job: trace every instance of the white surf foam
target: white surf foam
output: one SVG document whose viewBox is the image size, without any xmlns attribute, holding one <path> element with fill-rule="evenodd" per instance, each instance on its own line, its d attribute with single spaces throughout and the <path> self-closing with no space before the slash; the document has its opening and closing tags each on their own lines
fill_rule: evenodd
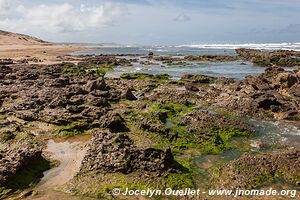
<svg viewBox="0 0 300 200">
<path fill-rule="evenodd" d="M 207 49 L 229 49 L 248 48 L 254 49 L 271 50 L 291 50 L 300 51 L 300 43 L 247 43 L 245 44 L 200 44 L 182 45 L 175 46 L 178 47 L 198 48 Z"/>
</svg>

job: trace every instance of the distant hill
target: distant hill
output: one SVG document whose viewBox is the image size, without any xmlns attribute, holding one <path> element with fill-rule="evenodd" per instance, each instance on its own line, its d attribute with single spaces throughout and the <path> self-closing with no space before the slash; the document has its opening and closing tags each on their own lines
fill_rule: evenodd
<svg viewBox="0 0 300 200">
<path fill-rule="evenodd" d="M 0 45 L 44 45 L 51 44 L 47 42 L 37 38 L 23 34 L 14 33 L 0 30 Z"/>
</svg>

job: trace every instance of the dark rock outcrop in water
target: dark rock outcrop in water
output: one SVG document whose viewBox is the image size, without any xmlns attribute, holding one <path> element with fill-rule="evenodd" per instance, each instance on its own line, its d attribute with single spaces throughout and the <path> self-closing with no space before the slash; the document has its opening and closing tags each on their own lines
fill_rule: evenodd
<svg viewBox="0 0 300 200">
<path fill-rule="evenodd" d="M 286 71 L 279 67 L 274 66 L 266 69 L 265 73 L 254 77 L 250 76 L 242 80 L 230 85 L 225 86 L 221 89 L 229 95 L 225 98 L 220 98 L 217 100 L 224 109 L 236 112 L 245 115 L 255 116 L 261 118 L 269 118 L 293 120 L 298 120 L 300 116 L 300 98 L 299 94 L 300 88 L 300 70 Z"/>
<path fill-rule="evenodd" d="M 131 61 L 127 59 L 123 58 L 117 58 L 116 56 L 102 55 L 98 55 L 96 56 L 81 56 L 82 60 L 82 61 L 78 63 L 79 66 L 94 65 L 98 65 L 103 64 L 115 66 L 121 65 L 122 66 L 131 66 Z"/>
<path fill-rule="evenodd" d="M 120 172 L 126 174 L 133 172 L 141 171 L 143 173 L 149 173 L 153 176 L 160 176 L 168 172 L 175 171 L 181 167 L 174 159 L 170 149 L 168 149 L 165 151 L 160 150 L 151 148 L 145 149 L 141 149 L 134 146 L 133 140 L 124 134 L 117 134 L 105 131 L 94 133 L 90 149 L 88 151 L 84 159 L 81 171 L 98 171 L 103 173 L 107 173 Z"/>
<path fill-rule="evenodd" d="M 281 50 L 279 51 L 266 51 L 250 49 L 237 49 L 236 51 L 239 55 L 239 56 L 248 61 L 250 61 L 260 66 L 269 67 L 273 65 L 276 65 L 284 67 L 289 67 L 300 66 L 300 52 L 294 51 Z"/>
<path fill-rule="evenodd" d="M 188 55 L 190 56 L 186 56 L 185 55 L 184 60 L 189 61 L 195 61 L 199 62 L 203 61 L 207 62 L 205 61 L 214 62 L 228 62 L 235 61 L 239 60 L 239 58 L 235 56 L 219 55 L 199 55 L 201 56 L 193 55 Z"/>
</svg>

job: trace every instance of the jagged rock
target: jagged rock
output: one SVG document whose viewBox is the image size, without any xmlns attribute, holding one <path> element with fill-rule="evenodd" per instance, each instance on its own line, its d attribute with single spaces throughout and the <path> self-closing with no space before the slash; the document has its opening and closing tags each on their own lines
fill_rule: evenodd
<svg viewBox="0 0 300 200">
<path fill-rule="evenodd" d="M 49 105 L 50 108 L 63 107 L 63 108 L 67 106 L 68 102 L 68 101 L 65 97 L 61 96 L 58 96 L 52 100 Z"/>
<path fill-rule="evenodd" d="M 289 88 L 298 83 L 298 79 L 297 75 L 293 74 L 289 72 L 279 73 L 272 81 L 272 84 L 276 86 L 278 86 L 284 88 Z"/>
<path fill-rule="evenodd" d="M 100 120 L 101 127 L 108 128 L 109 128 L 111 132 L 125 132 L 129 131 L 129 130 L 126 125 L 125 121 L 120 115 L 120 114 L 112 112 L 109 112 L 109 113 L 100 118 L 99 122 Z"/>
<path fill-rule="evenodd" d="M 261 96 L 255 100 L 258 104 L 257 108 L 261 108 L 265 110 L 268 110 L 272 108 L 272 106 L 282 106 L 282 105 L 275 96 L 271 95 L 266 95 L 268 96 Z"/>
<path fill-rule="evenodd" d="M 263 74 L 255 77 L 250 76 L 242 80 L 230 85 L 226 85 L 220 88 L 228 94 L 226 98 L 221 98 L 219 99 L 224 109 L 233 111 L 239 113 L 239 114 L 255 116 L 261 118 L 272 118 L 283 119 L 283 118 L 296 120 L 300 116 L 299 112 L 300 108 L 298 103 L 300 94 L 299 86 L 300 78 L 293 71 L 287 72 L 283 69 L 277 66 L 272 66 L 274 67 L 267 68 Z M 292 110 L 292 118 L 290 113 Z"/>
<path fill-rule="evenodd" d="M 267 90 L 271 88 L 270 84 L 268 83 L 266 79 L 258 77 L 249 77 L 244 81 L 248 83 L 245 84 L 248 84 L 252 86 L 255 90 Z"/>
<path fill-rule="evenodd" d="M 186 83 L 185 85 L 185 89 L 189 91 L 198 92 L 199 90 L 199 89 L 195 84 L 191 83 Z"/>
<path fill-rule="evenodd" d="M 123 58 L 119 58 L 115 56 L 103 55 L 98 55 L 96 56 L 88 56 L 83 59 L 84 60 L 80 62 L 79 61 L 78 66 L 84 66 L 93 64 L 95 65 L 99 65 L 104 64 L 116 66 L 120 65 L 121 66 L 129 66 L 131 65 L 131 61 L 127 59 Z"/>
<path fill-rule="evenodd" d="M 156 149 L 151 148 L 145 149 L 140 149 L 134 146 L 134 141 L 124 134 L 116 134 L 109 132 L 98 132 L 94 133 L 90 149 L 88 151 L 83 161 L 81 171 L 98 171 L 103 173 L 107 173 L 120 172 L 126 174 L 132 173 L 133 171 L 138 172 L 151 174 L 153 177 L 160 176 L 169 172 L 173 172 L 182 167 L 175 161 L 171 152 L 170 149 L 164 151 Z"/>
<path fill-rule="evenodd" d="M 140 124 L 139 128 L 143 130 L 151 132 L 167 137 L 169 134 L 170 130 L 163 125 L 162 122 L 156 119 L 151 119 L 143 118 Z"/>
<path fill-rule="evenodd" d="M 90 95 L 92 96 L 88 96 L 86 100 L 88 100 L 86 101 L 90 103 L 88 104 L 98 107 L 108 107 L 110 105 L 107 98 L 103 97 L 98 97 L 94 96 Z"/>
<path fill-rule="evenodd" d="M 63 78 L 59 78 L 52 81 L 54 82 L 50 85 L 53 87 L 65 87 L 70 84 L 69 79 L 65 77 Z"/>
<path fill-rule="evenodd" d="M 13 71 L 11 67 L 5 65 L 1 65 L 0 68 L 0 73 L 3 74 L 1 73 L 6 74 L 12 73 L 12 71 Z"/>
<path fill-rule="evenodd" d="M 289 94 L 298 98 L 300 98 L 300 85 L 295 85 L 297 86 L 292 87 L 288 90 Z M 300 80 L 300 77 L 299 78 Z"/>
<path fill-rule="evenodd" d="M 14 64 L 14 61 L 11 59 L 0 59 L 0 65 L 7 65 Z"/>
<path fill-rule="evenodd" d="M 99 79 L 88 81 L 88 82 L 85 87 L 85 90 L 89 92 L 91 92 L 95 90 L 106 90 L 107 88 L 105 81 L 103 78 L 97 78 Z"/>
<path fill-rule="evenodd" d="M 187 74 L 181 77 L 182 82 L 183 81 L 191 82 L 194 83 L 198 83 L 207 84 L 215 82 L 218 78 L 208 76 L 204 75 L 195 75 Z"/>
<path fill-rule="evenodd" d="M 121 96 L 122 99 L 133 100 L 137 100 L 137 97 L 131 92 L 134 90 L 130 89 L 128 89 L 125 91 L 124 92 Z"/>
<path fill-rule="evenodd" d="M 15 150 L 10 150 L 2 152 L 0 152 L 0 185 L 4 184 L 8 179 L 12 177 L 20 170 L 27 166 L 28 163 L 32 160 L 36 158 L 41 157 L 41 153 L 43 153 L 39 150 L 32 149 L 28 148 L 23 149 Z"/>
<path fill-rule="evenodd" d="M 186 115 L 182 121 L 180 125 L 186 125 L 188 130 L 193 133 L 201 133 L 205 137 L 206 134 L 210 134 L 212 128 L 225 129 L 229 127 L 236 130 L 243 131 L 250 131 L 250 127 L 248 125 L 237 120 L 226 117 L 223 116 L 216 113 L 212 113 L 207 111 L 196 110 Z"/>
</svg>

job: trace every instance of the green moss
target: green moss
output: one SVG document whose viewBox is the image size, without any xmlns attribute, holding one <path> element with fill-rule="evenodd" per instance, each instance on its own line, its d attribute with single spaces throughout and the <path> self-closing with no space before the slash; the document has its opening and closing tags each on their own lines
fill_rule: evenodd
<svg viewBox="0 0 300 200">
<path fill-rule="evenodd" d="M 269 60 L 265 60 L 262 58 L 257 58 L 253 63 L 259 66 L 268 67 L 272 65 L 270 61 Z"/>
<path fill-rule="evenodd" d="M 215 127 L 211 128 L 212 133 L 214 133 L 209 139 L 201 143 L 201 152 L 209 154 L 218 154 L 225 151 L 234 149 L 235 147 L 229 143 L 231 139 L 232 141 L 233 137 L 242 137 L 249 136 L 250 133 L 246 131 L 241 131 L 234 129 L 227 127 L 229 128 L 220 128 Z"/>
<path fill-rule="evenodd" d="M 104 64 L 99 65 L 89 64 L 79 64 L 76 66 L 67 66 L 63 67 L 62 71 L 64 74 L 73 75 L 82 75 L 89 74 L 95 77 L 103 77 L 108 71 L 112 71 L 115 66 L 114 65 Z M 89 73 L 86 72 L 90 69 Z"/>
<path fill-rule="evenodd" d="M 0 187 L 0 199 L 2 199 L 3 197 L 3 199 L 13 191 L 10 189 L 8 189 L 4 187 Z"/>
<path fill-rule="evenodd" d="M 107 72 L 115 70 L 113 68 L 115 67 L 112 65 L 103 64 L 105 65 L 97 66 L 97 68 L 91 71 L 91 74 L 95 77 L 103 77 L 105 76 Z"/>
<path fill-rule="evenodd" d="M 172 173 L 165 177 L 163 181 L 163 185 L 167 188 L 178 189 L 189 188 L 193 188 L 195 187 L 195 183 L 194 182 L 191 174 L 189 173 Z"/>
<path fill-rule="evenodd" d="M 276 63 L 277 65 L 281 66 L 285 67 L 283 66 L 289 67 L 298 66 L 300 63 L 300 58 L 282 58 L 277 62 Z"/>
<path fill-rule="evenodd" d="M 98 189 L 96 191 L 96 196 L 99 198 L 104 198 L 108 196 L 114 188 L 119 188 L 123 193 L 127 188 L 130 190 L 138 190 L 157 189 L 163 190 L 169 188 L 175 189 L 192 188 L 196 186 L 193 180 L 193 172 L 191 167 L 187 161 L 183 160 L 176 160 L 183 166 L 184 170 L 174 173 L 170 173 L 166 176 L 154 178 L 140 178 L 140 175 L 138 173 L 134 173 L 126 175 L 120 173 L 106 174 L 105 175 L 99 174 L 94 177 L 99 177 L 102 181 L 97 180 L 98 185 Z M 162 198 L 158 196 L 151 199 L 158 199 Z"/>
<path fill-rule="evenodd" d="M 5 132 L 0 132 L 0 142 L 7 142 L 11 140 L 15 139 L 16 135 L 13 133 L 9 131 L 3 131 Z"/>
<path fill-rule="evenodd" d="M 86 73 L 86 68 L 82 66 L 73 66 L 71 67 L 64 67 L 62 71 L 64 74 L 75 75 L 82 75 Z"/>
<path fill-rule="evenodd" d="M 172 103 L 158 104 L 154 103 L 149 107 L 149 111 L 152 112 L 165 112 L 168 114 L 168 118 L 172 118 L 176 121 L 175 117 L 181 115 L 182 115 L 191 111 L 192 109 L 192 105 L 188 105 Z"/>
<path fill-rule="evenodd" d="M 257 176 L 251 177 L 248 183 L 247 182 L 248 188 L 248 189 L 259 188 L 263 185 L 272 184 L 270 183 L 277 181 L 275 180 L 279 178 L 279 177 L 275 175 L 273 175 L 267 172 L 263 173 Z"/>
<path fill-rule="evenodd" d="M 178 151 L 192 149 L 196 150 L 204 154 L 216 154 L 236 148 L 245 148 L 243 147 L 239 147 L 239 143 L 236 144 L 231 141 L 235 137 L 244 137 L 251 134 L 247 131 L 241 131 L 228 127 L 215 127 L 214 124 L 202 131 L 196 131 L 190 132 L 185 125 L 181 125 L 183 116 L 195 109 L 192 105 L 188 105 L 171 103 L 158 104 L 152 102 L 148 102 L 148 108 L 144 112 L 139 110 L 131 109 L 123 116 L 126 120 L 128 126 L 133 130 L 141 134 L 145 134 L 155 142 L 151 145 L 155 148 L 165 148 L 171 145 L 175 151 Z M 158 133 L 154 133 L 140 130 L 139 127 L 141 123 L 140 119 L 146 118 L 152 121 L 154 126 L 158 125 L 164 127 L 169 130 L 167 135 L 162 135 Z M 167 113 L 167 120 L 164 122 L 159 118 L 160 114 L 158 113 Z M 163 128 L 159 129 L 163 131 Z"/>
<path fill-rule="evenodd" d="M 57 134 L 61 136 L 66 136 L 68 137 L 84 133 L 86 130 L 90 129 L 90 125 L 85 122 L 76 121 L 78 122 L 73 122 L 66 126 L 61 128 L 59 128 L 58 132 L 57 130 Z"/>
<path fill-rule="evenodd" d="M 139 189 L 140 190 L 145 190 L 149 188 L 154 189 L 158 188 L 159 184 L 152 180 L 147 181 L 140 178 L 134 177 L 137 176 L 132 174 L 130 175 L 126 175 L 119 173 L 116 173 L 112 174 L 106 174 L 105 177 L 101 174 L 95 175 L 95 177 L 99 176 L 101 181 L 97 181 L 98 187 L 98 188 L 95 193 L 98 199 L 99 198 L 104 198 L 111 197 L 110 194 L 113 189 L 116 188 L 120 189 L 123 193 L 128 187 L 128 189 L 133 190 Z"/>
<path fill-rule="evenodd" d="M 221 153 L 225 151 L 239 148 L 238 145 L 233 145 L 231 142 L 234 137 L 242 137 L 249 136 L 250 133 L 246 131 L 241 131 L 229 128 L 222 128 L 224 129 L 216 128 L 211 128 L 206 134 L 208 135 L 203 135 L 203 133 L 191 133 L 187 130 L 185 126 L 175 126 L 171 128 L 171 132 L 176 134 L 179 137 L 175 140 L 170 142 L 174 148 L 179 150 L 190 149 L 197 149 L 203 154 L 217 154 Z"/>
<path fill-rule="evenodd" d="M 175 173 L 170 173 L 165 177 L 163 179 L 162 184 L 164 188 L 162 189 L 169 188 L 176 189 L 191 188 L 195 188 L 195 183 L 193 179 L 193 178 L 195 175 L 195 171 L 191 164 L 191 160 L 190 159 L 186 160 L 187 159 L 181 159 L 177 158 L 176 160 L 182 167 L 183 168 L 179 171 Z"/>
<path fill-rule="evenodd" d="M 122 79 L 133 80 L 150 80 L 165 81 L 170 79 L 170 75 L 166 74 L 160 74 L 156 75 L 141 73 L 125 73 L 120 76 Z"/>
</svg>

